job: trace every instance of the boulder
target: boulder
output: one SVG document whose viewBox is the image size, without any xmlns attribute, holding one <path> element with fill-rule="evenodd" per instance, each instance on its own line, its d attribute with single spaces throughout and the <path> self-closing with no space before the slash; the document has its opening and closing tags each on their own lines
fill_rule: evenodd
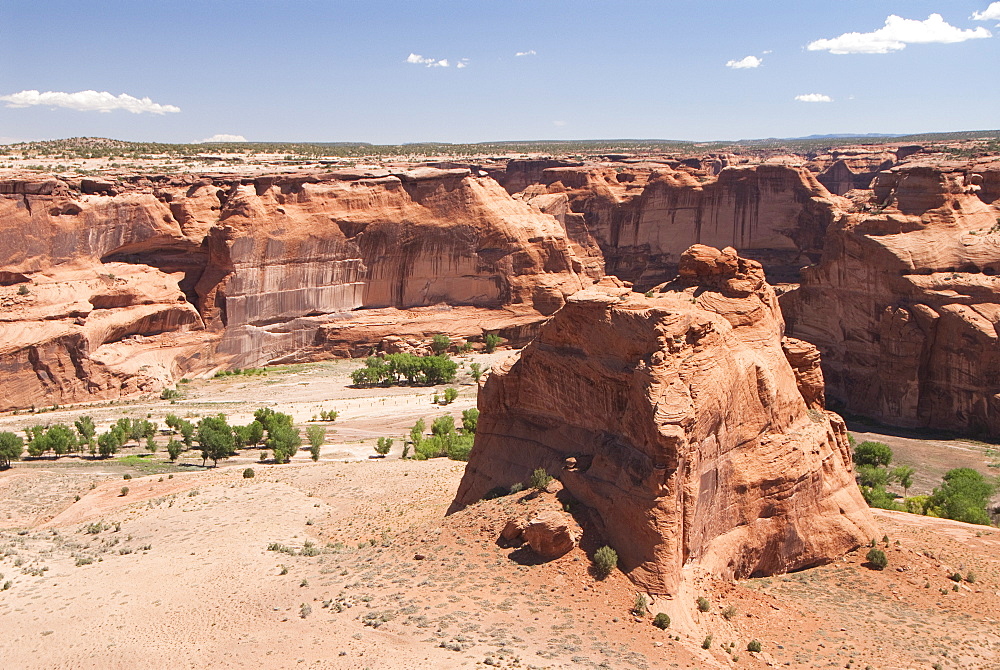
<svg viewBox="0 0 1000 670">
<path fill-rule="evenodd" d="M 551 510 L 541 512 L 530 519 L 526 524 L 521 532 L 521 536 L 534 552 L 544 559 L 551 560 L 564 555 L 577 546 L 582 532 L 571 515 L 559 511 Z"/>
</svg>

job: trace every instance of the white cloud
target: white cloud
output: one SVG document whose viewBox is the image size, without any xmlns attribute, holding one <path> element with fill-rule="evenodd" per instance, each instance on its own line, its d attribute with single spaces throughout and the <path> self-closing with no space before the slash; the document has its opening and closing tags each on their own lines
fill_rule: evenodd
<svg viewBox="0 0 1000 670">
<path fill-rule="evenodd" d="M 464 68 L 468 66 L 469 59 L 467 58 L 461 58 L 456 64 L 456 68 L 460 69 Z"/>
<path fill-rule="evenodd" d="M 552 124 L 558 127 L 563 127 L 567 125 L 566 121 L 562 120 L 555 120 Z"/>
<path fill-rule="evenodd" d="M 534 50 L 527 50 L 529 51 L 517 52 L 516 51 L 515 56 L 518 57 L 528 56 L 532 56 L 536 55 L 536 51 Z"/>
<path fill-rule="evenodd" d="M 1000 21 L 1000 2 L 992 2 L 983 12 L 975 11 L 971 17 L 972 19 L 982 21 L 988 21 L 993 20 Z M 1000 27 L 999 23 L 997 27 Z"/>
<path fill-rule="evenodd" d="M 449 67 L 449 61 L 446 59 L 441 59 L 427 58 L 414 53 L 410 53 L 406 60 L 407 63 L 414 64 L 421 64 L 427 67 Z"/>
<path fill-rule="evenodd" d="M 146 113 L 162 115 L 168 113 L 177 113 L 181 111 L 179 107 L 155 103 L 149 98 L 136 98 L 127 94 L 115 96 L 111 92 L 88 90 L 71 93 L 48 91 L 26 90 L 13 94 L 0 96 L 0 102 L 6 102 L 8 108 L 23 108 L 33 106 L 59 107 L 81 111 L 97 111 L 106 113 L 115 110 L 124 110 L 135 114 Z"/>
<path fill-rule="evenodd" d="M 763 59 L 757 57 L 752 55 L 750 55 L 738 60 L 729 60 L 725 66 L 734 69 L 741 69 L 756 68 L 762 65 Z"/>
<path fill-rule="evenodd" d="M 883 54 L 904 49 L 907 44 L 956 43 L 972 39 L 987 38 L 992 36 L 990 32 L 982 27 L 964 30 L 948 24 L 940 14 L 934 13 L 923 21 L 891 15 L 887 18 L 883 27 L 868 33 L 849 32 L 834 38 L 816 40 L 807 45 L 808 50 L 815 51 L 824 50 L 834 54 Z"/>
<path fill-rule="evenodd" d="M 834 100 L 829 96 L 824 94 L 814 93 L 809 94 L 804 94 L 795 96 L 795 100 L 797 101 L 813 103 L 824 102 L 831 102 Z"/>
<path fill-rule="evenodd" d="M 208 138 L 195 142 L 196 143 L 230 142 L 245 142 L 247 141 L 245 137 L 241 135 L 231 134 L 217 134 Z"/>
</svg>

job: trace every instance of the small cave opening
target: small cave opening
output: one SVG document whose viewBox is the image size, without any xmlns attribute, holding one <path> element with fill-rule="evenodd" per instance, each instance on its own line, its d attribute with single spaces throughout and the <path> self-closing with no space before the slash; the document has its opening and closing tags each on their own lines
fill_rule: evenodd
<svg viewBox="0 0 1000 670">
<path fill-rule="evenodd" d="M 209 258 L 207 248 L 203 244 L 201 247 L 181 248 L 162 248 L 122 249 L 101 258 L 102 263 L 114 262 L 150 266 L 168 274 L 181 272 L 185 275 L 179 282 L 179 287 L 188 301 L 197 308 L 199 301 L 196 286 L 208 264 Z"/>
</svg>

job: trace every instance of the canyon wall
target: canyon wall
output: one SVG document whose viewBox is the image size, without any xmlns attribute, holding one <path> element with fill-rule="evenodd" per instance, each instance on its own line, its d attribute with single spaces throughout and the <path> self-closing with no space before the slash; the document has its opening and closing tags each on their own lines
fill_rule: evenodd
<svg viewBox="0 0 1000 670">
<path fill-rule="evenodd" d="M 803 270 L 801 288 L 781 297 L 790 335 L 813 343 L 821 350 L 828 395 L 852 412 L 869 416 L 893 425 L 930 427 L 1000 436 L 1000 254 L 1000 213 L 995 186 L 1000 166 L 912 162 L 878 174 L 870 200 L 861 201 L 830 231 L 820 264 Z"/>
<path fill-rule="evenodd" d="M 0 409 L 111 398 L 141 390 L 158 390 L 179 376 L 203 372 L 219 366 L 244 367 L 324 356 L 365 353 L 388 335 L 408 334 L 428 338 L 437 331 L 460 337 L 481 336 L 485 328 L 515 338 L 526 338 L 573 293 L 603 276 L 603 262 L 591 238 L 570 234 L 557 219 L 510 197 L 493 179 L 471 176 L 468 170 L 423 169 L 255 178 L 142 176 L 109 181 L 15 180 L 0 183 L 0 231 L 8 242 L 0 252 L 0 300 L 5 307 L 0 336 L 0 367 L 19 390 L 0 400 Z"/>
<path fill-rule="evenodd" d="M 680 277 L 645 296 L 609 280 L 574 295 L 520 354 L 494 368 L 479 397 L 480 416 L 475 444 L 452 511 L 479 500 L 492 490 L 527 481 L 535 468 L 544 467 L 578 501 L 597 513 L 600 534 L 619 553 L 620 565 L 637 584 L 654 593 L 676 593 L 682 565 L 696 563 L 722 578 L 767 575 L 826 562 L 872 538 L 875 528 L 854 481 L 846 430 L 840 417 L 822 410 L 815 396 L 823 378 L 808 362 L 810 345 L 800 342 L 784 343 L 797 354 L 799 375 L 790 365 L 783 349 L 783 323 L 777 300 L 758 263 L 737 257 L 735 250 L 695 246 L 679 258 Z M 800 389 L 807 389 L 813 409 L 809 409 Z"/>
<path fill-rule="evenodd" d="M 772 281 L 796 281 L 798 269 L 819 259 L 825 234 L 845 201 L 829 193 L 808 168 L 782 165 L 729 165 L 720 159 L 697 162 L 710 168 L 690 167 L 677 161 L 609 166 L 561 166 L 519 170 L 507 182 L 520 185 L 524 174 L 540 173 L 540 182 L 524 189 L 515 196 L 562 216 L 564 220 L 584 229 L 600 243 L 608 273 L 635 284 L 642 291 L 675 275 L 680 254 L 690 245 L 698 243 L 721 247 L 732 246 L 745 256 L 762 261 Z"/>
</svg>

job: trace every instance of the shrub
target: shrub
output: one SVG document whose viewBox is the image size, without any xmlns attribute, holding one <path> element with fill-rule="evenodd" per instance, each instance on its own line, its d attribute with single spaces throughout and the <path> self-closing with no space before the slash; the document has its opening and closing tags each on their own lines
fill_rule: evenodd
<svg viewBox="0 0 1000 670">
<path fill-rule="evenodd" d="M 702 596 L 697 598 L 697 607 L 700 612 L 708 612 L 710 609 L 710 603 L 708 599 Z"/>
<path fill-rule="evenodd" d="M 965 580 L 969 583 L 975 583 L 977 579 L 977 576 L 975 572 L 970 569 L 965 576 Z"/>
<path fill-rule="evenodd" d="M 736 616 L 737 612 L 737 608 L 732 605 L 728 605 L 722 612 L 723 617 L 727 620 L 732 620 Z"/>
<path fill-rule="evenodd" d="M 871 567 L 877 570 L 883 570 L 887 565 L 888 561 L 885 552 L 876 548 L 871 548 L 866 555 L 866 559 Z"/>
<path fill-rule="evenodd" d="M 449 387 L 444 390 L 444 404 L 450 404 L 456 400 L 458 396 L 458 390 L 452 387 Z"/>
<path fill-rule="evenodd" d="M 127 473 L 123 475 L 123 479 L 125 480 L 129 480 L 132 479 L 132 475 Z"/>
<path fill-rule="evenodd" d="M 484 336 L 485 350 L 486 353 L 493 353 L 501 342 L 501 338 L 497 335 L 492 333 L 488 333 Z"/>
<path fill-rule="evenodd" d="M 653 621 L 653 625 L 662 630 L 664 630 L 669 627 L 671 621 L 669 616 L 665 613 L 660 613 L 656 614 Z"/>
<path fill-rule="evenodd" d="M 749 642 L 747 646 L 747 651 L 755 653 L 761 652 L 762 646 L 761 642 L 755 639 Z"/>
<path fill-rule="evenodd" d="M 179 398 L 180 392 L 175 389 L 164 388 L 161 392 L 160 399 L 165 400 L 171 400 Z"/>
<path fill-rule="evenodd" d="M 124 497 L 125 496 L 129 493 L 129 487 L 125 486 L 121 488 L 120 492 L 120 496 Z"/>
<path fill-rule="evenodd" d="M 853 458 L 855 464 L 859 466 L 866 465 L 887 467 L 891 462 L 893 457 L 893 453 L 890 447 L 884 443 L 873 441 L 864 441 L 855 448 Z"/>
<path fill-rule="evenodd" d="M 544 468 L 536 468 L 532 474 L 529 483 L 532 488 L 541 491 L 547 490 L 548 485 L 550 484 L 553 478 L 549 475 Z"/>
<path fill-rule="evenodd" d="M 30 291 L 27 285 L 21 284 L 17 290 L 17 295 L 24 296 L 29 295 Z"/>
<path fill-rule="evenodd" d="M 633 608 L 631 609 L 631 613 L 636 616 L 645 616 L 648 612 L 648 600 L 645 594 L 640 593 L 636 595 Z"/>
<path fill-rule="evenodd" d="M 710 633 L 705 638 L 702 643 L 702 648 L 706 650 L 710 648 L 712 643 L 713 637 Z"/>
<path fill-rule="evenodd" d="M 606 578 L 616 568 L 618 560 L 618 556 L 615 550 L 609 546 L 601 546 L 595 553 L 593 559 L 595 571 L 600 578 Z"/>
<path fill-rule="evenodd" d="M 524 484 L 521 482 L 517 482 L 510 486 L 509 493 L 512 495 L 521 492 L 524 488 Z"/>
<path fill-rule="evenodd" d="M 391 450 L 393 442 L 393 438 L 383 437 L 379 437 L 376 444 L 374 448 L 377 454 L 382 455 L 387 455 Z"/>
<path fill-rule="evenodd" d="M 960 582 L 962 581 L 962 577 L 960 573 L 959 572 L 955 572 L 948 576 L 950 577 L 948 578 L 955 582 Z"/>
<path fill-rule="evenodd" d="M 242 475 L 244 479 L 248 479 L 256 477 L 255 476 L 255 471 L 251 468 L 247 467 L 243 472 Z"/>
</svg>

